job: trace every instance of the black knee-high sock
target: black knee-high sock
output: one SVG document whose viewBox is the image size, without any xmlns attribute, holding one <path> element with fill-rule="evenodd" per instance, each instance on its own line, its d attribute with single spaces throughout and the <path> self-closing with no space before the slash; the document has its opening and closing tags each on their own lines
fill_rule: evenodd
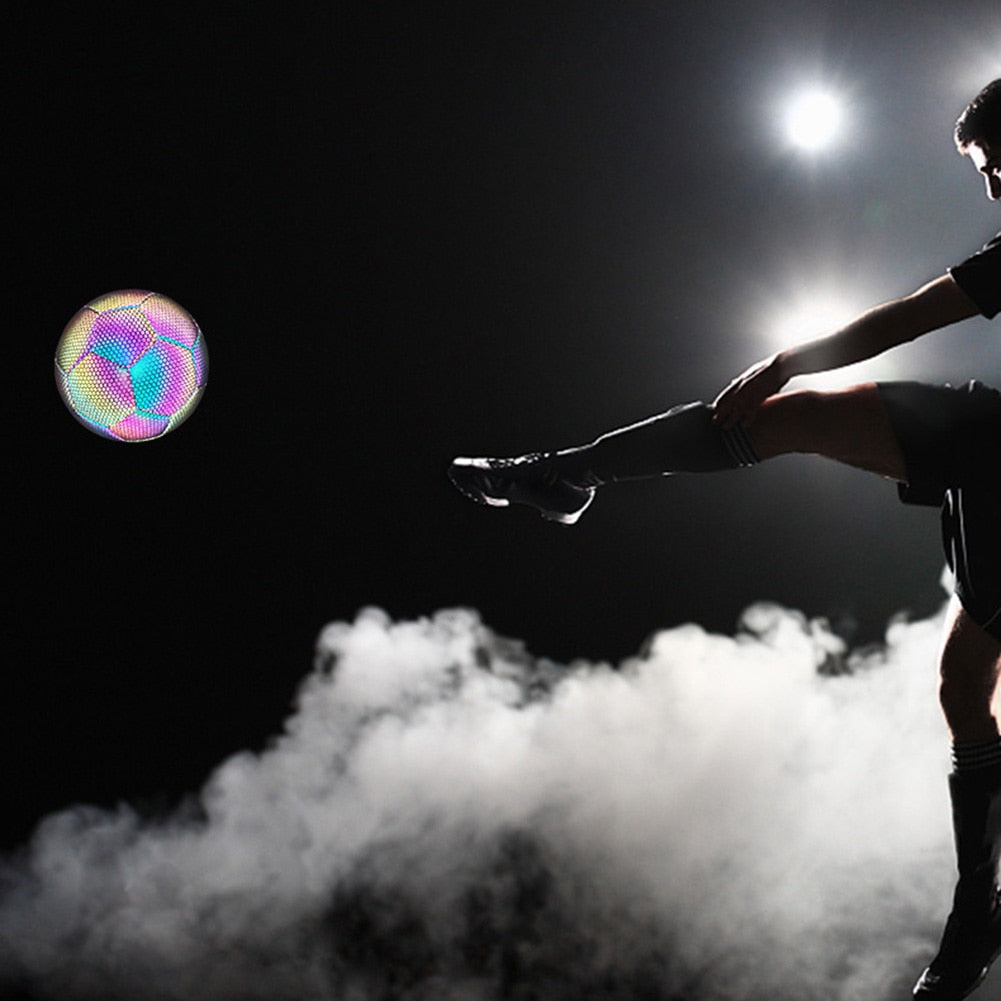
<svg viewBox="0 0 1001 1001">
<path fill-rule="evenodd" d="M 758 459 L 747 433 L 742 427 L 723 429 L 712 422 L 712 410 L 701 401 L 676 407 L 665 413 L 603 435 L 588 445 L 559 452 L 554 457 L 562 474 L 580 484 L 594 486 L 623 480 L 649 478 L 677 472 L 713 472 L 753 465 Z"/>
<path fill-rule="evenodd" d="M 952 760 L 954 771 L 959 772 L 975 771 L 980 769 L 1001 766 L 1001 738 L 994 738 L 988 741 L 969 743 L 952 743 Z"/>
</svg>

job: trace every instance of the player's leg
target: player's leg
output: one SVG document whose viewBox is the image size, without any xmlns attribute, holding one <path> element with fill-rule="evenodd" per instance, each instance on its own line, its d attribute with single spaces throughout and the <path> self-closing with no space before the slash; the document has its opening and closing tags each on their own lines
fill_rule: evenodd
<svg viewBox="0 0 1001 1001">
<path fill-rule="evenodd" d="M 906 476 L 904 460 L 875 383 L 832 392 L 794 392 L 778 395 L 766 401 L 751 428 L 724 429 L 713 423 L 711 407 L 697 401 L 604 435 L 585 446 L 506 459 L 488 458 L 456 459 L 448 471 L 453 484 L 477 502 L 500 506 L 515 502 L 536 507 L 547 518 L 572 525 L 589 504 L 596 488 L 610 483 L 683 472 L 710 472 L 737 468 L 789 452 L 815 453 L 899 480 Z"/>
<path fill-rule="evenodd" d="M 957 1001 L 972 992 L 1001 948 L 1001 911 L 998 907 L 997 871 L 1001 846 L 1001 743 L 995 706 L 1001 660 L 1001 643 L 981 628 L 954 598 L 940 664 L 940 700 L 953 741 L 954 770 L 949 779 L 958 873 L 952 908 L 937 955 L 919 979 L 913 994 L 918 1001 Z"/>
<path fill-rule="evenodd" d="M 908 477 L 904 457 L 876 383 L 868 383 L 833 391 L 794 391 L 774 396 L 764 402 L 754 423 L 748 432 L 758 457 L 762 460 L 789 453 L 807 453 L 819 455 L 902 482 Z"/>
<path fill-rule="evenodd" d="M 511 503 L 533 506 L 547 519 L 572 525 L 589 504 L 597 487 L 624 480 L 650 478 L 678 472 L 707 472 L 736 468 L 759 461 L 743 427 L 725 430 L 713 424 L 711 408 L 700 401 L 676 407 L 666 412 L 603 435 L 586 445 L 510 458 L 456 458 L 449 468 L 449 476 L 455 486 L 474 501 L 495 506 L 506 506 Z"/>
<path fill-rule="evenodd" d="M 996 697 L 1001 669 L 1001 643 L 977 624 L 957 600 L 953 598 L 940 663 L 940 702 L 953 742 L 959 745 L 997 741 L 1001 735 L 997 713 Z"/>
</svg>

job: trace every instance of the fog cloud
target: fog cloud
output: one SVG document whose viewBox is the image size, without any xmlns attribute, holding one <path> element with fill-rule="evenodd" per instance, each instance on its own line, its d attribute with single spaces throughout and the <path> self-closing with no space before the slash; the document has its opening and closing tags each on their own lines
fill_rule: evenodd
<svg viewBox="0 0 1001 1001">
<path fill-rule="evenodd" d="M 168 820 L 144 821 L 132 810 L 75 807 L 43 819 L 27 847 L 0 867 L 0 983 L 52 998 L 345 1001 L 533 999 L 587 1001 L 734 999 L 873 1001 L 904 996 L 934 949 L 950 893 L 953 866 L 946 790 L 947 740 L 933 694 L 940 619 L 890 624 L 884 646 L 851 653 L 822 624 L 768 604 L 749 608 L 735 637 L 713 636 L 694 624 L 657 634 L 640 654 L 620 664 L 551 662 L 496 634 L 473 611 L 449 610 L 418 621 L 395 622 L 375 608 L 325 628 L 284 730 L 262 754 L 240 753 L 221 764 L 192 802 Z"/>
</svg>

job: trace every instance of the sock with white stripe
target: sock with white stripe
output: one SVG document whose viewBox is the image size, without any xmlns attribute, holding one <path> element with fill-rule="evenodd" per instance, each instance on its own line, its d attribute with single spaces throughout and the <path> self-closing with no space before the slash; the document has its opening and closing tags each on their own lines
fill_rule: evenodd
<svg viewBox="0 0 1001 1001">
<path fill-rule="evenodd" d="M 961 743 L 952 743 L 952 762 L 955 772 L 967 772 L 987 768 L 1001 764 L 1001 737 L 983 742 Z"/>
</svg>

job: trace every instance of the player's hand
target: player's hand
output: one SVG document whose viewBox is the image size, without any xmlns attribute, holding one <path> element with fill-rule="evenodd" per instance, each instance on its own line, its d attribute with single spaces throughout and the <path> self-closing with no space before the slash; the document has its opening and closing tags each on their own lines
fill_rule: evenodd
<svg viewBox="0 0 1001 1001">
<path fill-rule="evenodd" d="M 783 372 L 779 355 L 774 355 L 751 366 L 733 380 L 717 397 L 713 404 L 714 422 L 727 429 L 738 424 L 746 426 L 752 425 L 760 406 L 765 400 L 779 391 L 789 379 Z"/>
</svg>

